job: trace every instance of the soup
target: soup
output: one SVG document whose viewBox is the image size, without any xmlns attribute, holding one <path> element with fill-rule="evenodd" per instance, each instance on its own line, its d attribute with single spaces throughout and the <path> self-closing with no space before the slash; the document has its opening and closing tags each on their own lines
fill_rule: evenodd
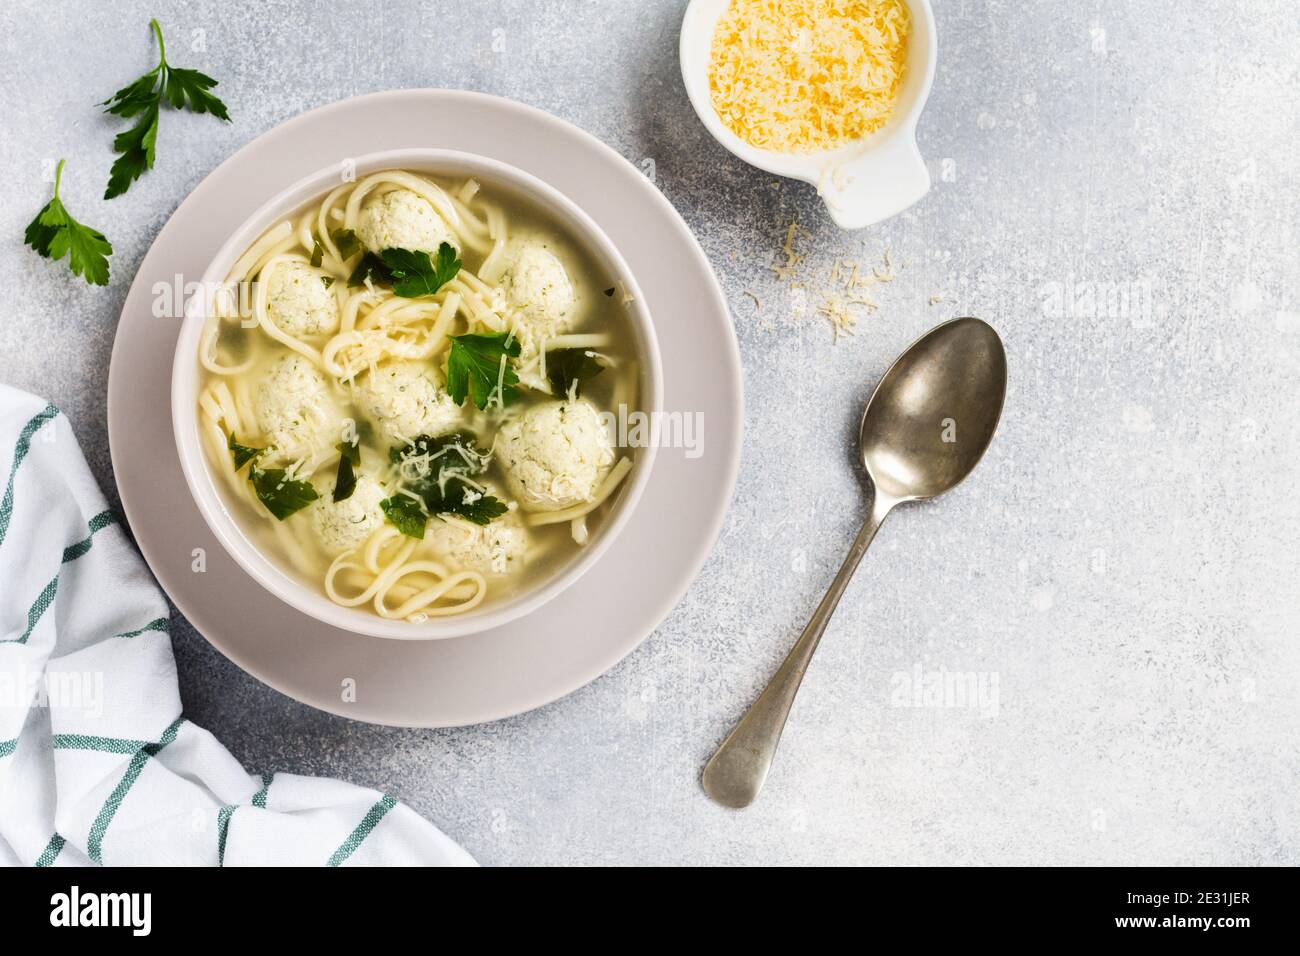
<svg viewBox="0 0 1300 956">
<path fill-rule="evenodd" d="M 577 240 L 529 200 L 471 179 L 451 181 L 404 170 L 387 170 L 344 184 L 267 231 L 242 254 L 212 304 L 200 343 L 199 423 L 210 464 L 226 488 L 229 508 L 249 536 L 289 572 L 339 604 L 414 623 L 505 600 L 564 568 L 599 530 L 634 462 L 631 452 L 616 445 L 615 418 L 636 408 L 640 378 L 634 335 L 619 277 L 603 274 Z"/>
</svg>

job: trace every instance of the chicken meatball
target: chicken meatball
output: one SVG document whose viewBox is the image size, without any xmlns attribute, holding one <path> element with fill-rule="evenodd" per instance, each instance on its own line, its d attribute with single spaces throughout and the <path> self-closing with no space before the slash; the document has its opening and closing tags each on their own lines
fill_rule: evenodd
<svg viewBox="0 0 1300 956">
<path fill-rule="evenodd" d="M 428 200 L 414 191 L 403 189 L 397 189 L 369 199 L 361 206 L 355 233 L 368 249 L 377 254 L 391 248 L 421 250 L 432 254 L 436 252 L 443 241 L 459 249 L 459 245 L 449 226 Z"/>
<path fill-rule="evenodd" d="M 460 521 L 433 519 L 426 539 L 435 552 L 459 568 L 487 574 L 506 574 L 515 570 L 521 565 L 529 543 L 527 530 L 517 508 L 513 508 L 500 517 L 482 526 Z M 488 494 L 495 494 L 495 490 L 489 488 Z"/>
<path fill-rule="evenodd" d="M 563 264 L 543 240 L 526 239 L 510 239 L 505 252 L 505 264 L 499 282 L 508 304 L 516 309 L 534 336 L 552 336 L 566 331 L 572 327 L 577 317 L 577 295 Z"/>
<path fill-rule="evenodd" d="M 505 424 L 498 433 L 497 454 L 505 469 L 509 490 L 527 511 L 559 510 L 590 501 L 614 462 L 615 454 L 610 434 L 595 406 L 585 399 L 573 401 L 554 401 L 532 406 L 518 418 Z"/>
<path fill-rule="evenodd" d="M 258 425 L 271 447 L 270 459 L 290 462 L 302 459 L 314 460 L 328 452 L 340 439 L 342 428 L 342 414 L 325 377 L 308 359 L 294 352 L 279 357 L 268 366 L 255 389 L 253 409 Z"/>
<path fill-rule="evenodd" d="M 460 409 L 442 387 L 437 369 L 429 363 L 417 361 L 400 361 L 382 365 L 367 373 L 357 386 L 356 398 L 362 413 L 371 419 L 389 443 L 406 442 L 420 436 L 437 436 L 454 431 L 462 425 Z"/>
<path fill-rule="evenodd" d="M 266 312 L 271 322 L 288 335 L 301 338 L 332 334 L 339 329 L 340 315 L 337 295 L 321 281 L 328 275 L 304 262 L 290 260 L 273 269 L 267 280 Z"/>
<path fill-rule="evenodd" d="M 351 496 L 340 502 L 333 501 L 334 477 L 314 479 L 313 483 L 320 497 L 310 506 L 309 515 L 316 539 L 329 554 L 337 554 L 353 549 L 365 541 L 376 528 L 384 523 L 384 514 L 379 504 L 385 497 L 383 488 L 376 479 L 365 473 L 357 477 L 356 486 Z"/>
</svg>

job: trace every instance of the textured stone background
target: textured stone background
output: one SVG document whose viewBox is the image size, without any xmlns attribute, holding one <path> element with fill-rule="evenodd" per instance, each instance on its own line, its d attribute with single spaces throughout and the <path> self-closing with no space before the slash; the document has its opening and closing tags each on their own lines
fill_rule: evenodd
<svg viewBox="0 0 1300 956">
<path fill-rule="evenodd" d="M 937 3 L 941 66 L 918 135 L 937 184 L 909 214 L 857 235 L 839 233 L 809 190 L 745 167 L 706 137 L 686 101 L 675 60 L 680 2 L 431 2 L 379 8 L 373 3 L 19 3 L 0 12 L 1 285 L 11 293 L 0 324 L 0 379 L 48 396 L 67 412 L 109 497 L 116 499 L 104 430 L 107 366 L 118 312 L 133 272 L 159 228 L 190 189 L 241 144 L 301 111 L 361 92 L 412 86 L 466 87 L 515 97 L 576 122 L 652 172 L 714 260 L 734 311 L 746 371 L 747 433 L 740 489 L 722 542 L 685 601 L 641 649 L 596 683 L 543 710 L 491 725 L 439 732 L 383 729 L 317 713 L 257 684 L 181 622 L 173 629 L 188 716 L 217 733 L 250 768 L 335 775 L 389 791 L 429 816 L 485 863 L 1299 863 L 1300 472 L 1300 309 L 1297 21 L 1291 2 Z M 862 399 L 898 350 L 927 326 L 964 312 L 989 318 L 1006 336 L 1013 381 L 1001 432 L 975 477 L 945 500 L 891 518 L 845 599 L 795 707 L 778 763 L 760 804 L 738 814 L 712 806 L 697 787 L 698 767 L 774 668 L 828 581 L 863 510 L 848 445 Z M 236 122 L 164 115 L 157 168 L 120 200 L 101 202 L 115 124 L 91 107 L 152 62 L 148 16 L 163 21 L 173 61 L 215 74 Z M 834 345 L 827 324 L 769 270 L 793 216 L 809 231 L 803 276 L 815 290 L 839 254 L 875 259 L 889 249 L 901 268 L 855 336 Z M 20 231 L 46 198 L 45 162 L 68 156 L 65 198 L 76 216 L 104 229 L 116 246 L 111 287 L 91 290 L 19 247 Z M 976 673 L 998 694 L 995 708 L 898 706 L 914 668 Z M 1136 308 L 1055 309 L 1056 294 L 1102 282 L 1139 295 Z"/>
</svg>

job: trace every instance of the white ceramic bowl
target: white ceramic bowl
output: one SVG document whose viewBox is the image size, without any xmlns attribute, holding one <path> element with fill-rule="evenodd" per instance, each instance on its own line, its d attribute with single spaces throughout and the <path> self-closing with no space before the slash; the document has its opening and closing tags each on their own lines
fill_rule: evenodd
<svg viewBox="0 0 1300 956">
<path fill-rule="evenodd" d="M 563 569 L 499 604 L 492 603 L 459 615 L 416 623 L 382 618 L 369 609 L 340 607 L 318 590 L 305 585 L 251 541 L 231 514 L 227 492 L 209 465 L 199 430 L 197 409 L 200 375 L 197 349 L 209 306 L 208 296 L 199 293 L 190 297 L 174 356 L 171 395 L 172 422 L 182 470 L 204 520 L 234 560 L 266 589 L 289 605 L 325 623 L 359 634 L 406 640 L 427 640 L 461 636 L 497 627 L 537 609 L 574 582 L 598 560 L 629 518 L 647 483 L 656 450 L 652 444 L 635 450 L 636 460 L 609 513 L 588 543 Z M 622 283 L 632 298 L 628 311 L 634 328 L 641 369 L 640 408 L 651 414 L 661 411 L 662 383 L 659 348 L 643 294 L 619 252 L 592 219 L 565 196 L 533 176 L 505 163 L 464 152 L 412 147 L 345 159 L 357 178 L 382 169 L 398 168 L 454 177 L 473 175 L 488 187 L 517 194 L 552 216 L 591 256 L 596 266 Z M 340 183 L 342 167 L 338 162 L 285 188 L 265 203 L 231 235 L 205 270 L 200 288 L 210 290 L 224 280 L 236 259 L 267 229 Z"/>
<path fill-rule="evenodd" d="M 915 140 L 915 126 L 931 89 L 937 57 L 936 29 L 929 0 L 905 0 L 912 19 L 906 70 L 893 117 L 884 126 L 861 140 L 832 151 L 798 154 L 756 149 L 727 128 L 711 103 L 708 75 L 712 41 L 717 23 L 732 0 L 691 0 L 680 30 L 680 60 L 685 86 L 696 113 L 714 138 L 739 158 L 767 172 L 806 181 L 817 187 L 833 219 L 844 229 L 859 229 L 895 215 L 919 200 L 929 190 L 930 177 Z"/>
</svg>

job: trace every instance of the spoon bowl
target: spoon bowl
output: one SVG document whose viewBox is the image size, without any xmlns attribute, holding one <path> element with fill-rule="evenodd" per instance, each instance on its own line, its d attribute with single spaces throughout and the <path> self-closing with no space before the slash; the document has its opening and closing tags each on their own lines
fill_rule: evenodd
<svg viewBox="0 0 1300 956">
<path fill-rule="evenodd" d="M 863 464 L 877 491 L 897 501 L 920 500 L 933 498 L 955 487 L 972 471 L 990 444 L 1003 407 L 1007 372 L 1005 351 L 995 330 L 979 318 L 957 318 L 934 328 L 911 345 L 886 372 L 868 402 L 860 427 L 859 444 Z"/>
<path fill-rule="evenodd" d="M 958 318 L 936 327 L 914 342 L 891 366 L 869 398 L 861 424 L 859 442 L 862 463 L 875 488 L 871 511 L 833 582 L 791 651 L 758 699 L 723 742 L 703 770 L 702 784 L 709 797 L 726 807 L 740 808 L 751 804 L 763 786 L 798 688 L 838 602 L 884 519 L 898 503 L 936 497 L 958 485 L 979 462 L 991 441 L 1003 409 L 1007 379 L 1006 355 L 996 330 L 978 318 Z"/>
</svg>

